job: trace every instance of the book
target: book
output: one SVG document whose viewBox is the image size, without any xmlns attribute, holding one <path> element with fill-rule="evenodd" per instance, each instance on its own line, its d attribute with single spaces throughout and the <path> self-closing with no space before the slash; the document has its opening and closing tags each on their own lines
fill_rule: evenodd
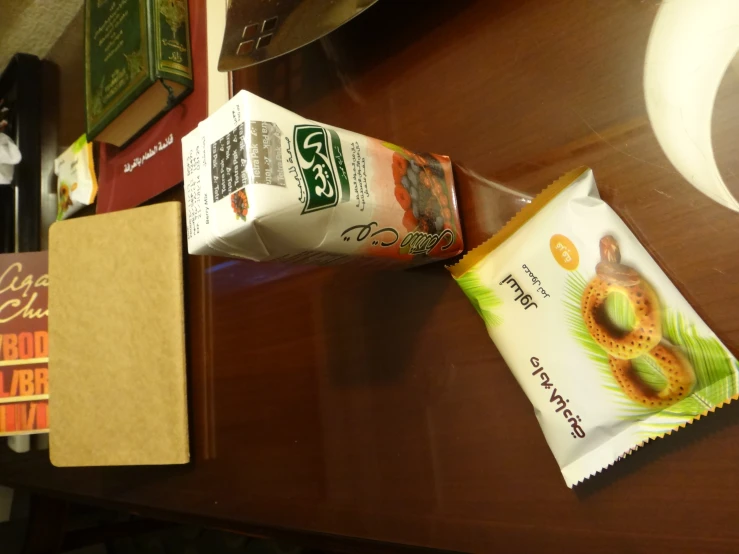
<svg viewBox="0 0 739 554">
<path fill-rule="evenodd" d="M 106 214 L 65 220 L 53 224 L 49 232 L 50 324 L 49 347 L 50 389 L 49 417 L 54 429 L 49 435 L 51 462 L 57 466 L 93 466 L 181 464 L 189 461 L 189 447 L 186 380 L 182 244 L 182 206 L 175 201 Z"/>
<path fill-rule="evenodd" d="M 189 21 L 187 0 L 85 0 L 85 94 L 87 139 L 120 146 L 124 145 L 167 112 L 192 91 L 193 83 Z"/>
<path fill-rule="evenodd" d="M 181 144 L 181 138 L 193 129 L 212 112 L 228 100 L 230 91 L 230 74 L 217 71 L 217 63 L 224 31 L 227 0 L 207 0 L 190 0 L 189 8 L 194 84 L 193 92 L 180 104 L 123 149 L 107 144 L 100 144 L 97 213 L 104 213 L 135 207 L 183 181 Z"/>
<path fill-rule="evenodd" d="M 49 396 L 48 363 L 49 342 L 48 335 L 48 252 L 0 254 L 0 436 L 7 436 L 48 432 L 48 400 Z"/>
</svg>

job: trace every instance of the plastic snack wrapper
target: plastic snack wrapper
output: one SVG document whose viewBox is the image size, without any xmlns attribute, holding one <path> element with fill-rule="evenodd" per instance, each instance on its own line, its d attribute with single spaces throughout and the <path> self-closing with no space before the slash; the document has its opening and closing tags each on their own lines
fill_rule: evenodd
<svg viewBox="0 0 739 554">
<path fill-rule="evenodd" d="M 612 464 L 650 440 L 665 436 L 739 396 L 739 363 L 674 286 L 616 213 L 600 199 L 592 172 L 582 167 L 554 182 L 504 226 L 502 230 L 448 269 L 485 322 L 489 334 L 531 402 L 547 441 L 570 488 Z"/>
<path fill-rule="evenodd" d="M 243 90 L 182 139 L 187 219 L 188 249 L 190 253 L 237 257 L 260 261 L 273 260 L 326 264 L 358 260 L 384 265 L 414 265 L 458 255 L 463 246 L 450 158 L 432 154 L 421 154 L 359 134 L 310 121 Z"/>
<path fill-rule="evenodd" d="M 96 198 L 98 187 L 94 166 L 92 148 L 92 143 L 87 141 L 86 135 L 81 135 L 65 152 L 55 159 L 54 170 L 58 180 L 58 199 L 57 220 L 61 220 L 71 216 L 85 206 L 92 204 Z"/>
</svg>

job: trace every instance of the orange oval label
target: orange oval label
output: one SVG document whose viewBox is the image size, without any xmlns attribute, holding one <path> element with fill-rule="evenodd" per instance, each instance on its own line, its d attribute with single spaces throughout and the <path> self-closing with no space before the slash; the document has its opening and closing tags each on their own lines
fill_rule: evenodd
<svg viewBox="0 0 739 554">
<path fill-rule="evenodd" d="M 579 266 L 579 253 L 573 242 L 565 236 L 560 234 L 554 234 L 550 240 L 550 247 L 552 254 L 559 265 L 569 271 L 574 271 Z"/>
</svg>

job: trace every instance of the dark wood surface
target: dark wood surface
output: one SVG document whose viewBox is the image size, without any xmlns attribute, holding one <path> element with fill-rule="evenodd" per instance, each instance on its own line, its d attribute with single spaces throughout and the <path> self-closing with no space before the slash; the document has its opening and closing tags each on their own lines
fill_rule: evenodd
<svg viewBox="0 0 739 554">
<path fill-rule="evenodd" d="M 395 273 L 291 266 L 193 257 L 188 259 L 188 283 L 193 459 L 187 467 L 55 469 L 43 453 L 0 457 L 0 481 L 166 517 L 199 521 L 233 529 L 379 540 L 372 550 L 384 551 L 388 542 L 476 552 L 738 552 L 739 406 L 729 406 L 670 437 L 649 445 L 573 490 L 567 489 L 527 400 L 494 347 L 476 313 L 441 265 Z M 478 244 L 515 211 L 516 196 L 499 192 L 494 182 L 533 195 L 573 166 L 591 165 L 603 197 L 617 210 L 729 348 L 739 352 L 739 216 L 702 196 L 673 169 L 657 143 L 646 114 L 642 87 L 645 47 L 659 2 L 648 0 L 535 2 L 531 0 L 407 2 L 384 0 L 327 39 L 236 75 L 236 83 L 305 116 L 417 149 L 449 154 L 459 164 L 457 176 L 468 247 Z M 723 82 L 714 117 L 714 139 L 721 170 L 737 192 L 736 126 L 739 121 L 739 76 L 732 68 Z"/>
</svg>

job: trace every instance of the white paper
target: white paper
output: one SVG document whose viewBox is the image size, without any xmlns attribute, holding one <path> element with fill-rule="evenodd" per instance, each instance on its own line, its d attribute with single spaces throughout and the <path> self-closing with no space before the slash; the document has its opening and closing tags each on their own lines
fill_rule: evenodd
<svg viewBox="0 0 739 554">
<path fill-rule="evenodd" d="M 14 168 L 22 159 L 20 151 L 13 141 L 5 133 L 0 133 L 0 185 L 6 185 L 12 183 Z"/>
</svg>

